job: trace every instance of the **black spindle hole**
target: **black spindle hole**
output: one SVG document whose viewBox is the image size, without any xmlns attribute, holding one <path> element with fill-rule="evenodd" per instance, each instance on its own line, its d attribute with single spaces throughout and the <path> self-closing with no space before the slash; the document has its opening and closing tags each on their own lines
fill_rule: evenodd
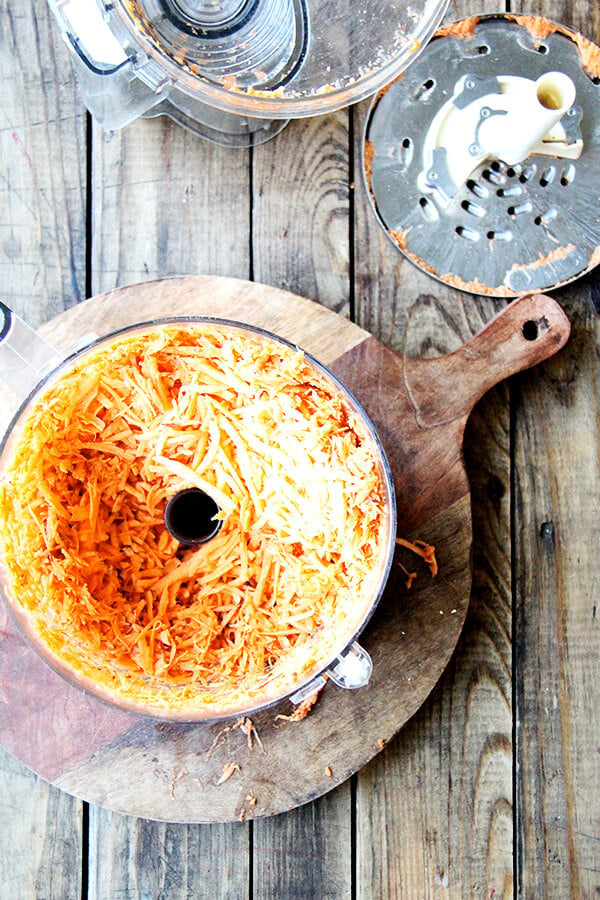
<svg viewBox="0 0 600 900">
<path fill-rule="evenodd" d="M 196 545 L 204 543 L 216 536 L 222 525 L 222 520 L 214 518 L 221 511 L 215 500 L 202 490 L 198 488 L 189 488 L 180 491 L 171 497 L 166 506 L 164 516 L 167 529 L 174 538 L 184 545 Z"/>
</svg>

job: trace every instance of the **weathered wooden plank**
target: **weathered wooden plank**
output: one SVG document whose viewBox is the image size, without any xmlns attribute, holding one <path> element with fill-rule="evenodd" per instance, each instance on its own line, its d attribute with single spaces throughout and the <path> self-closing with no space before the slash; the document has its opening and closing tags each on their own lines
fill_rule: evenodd
<svg viewBox="0 0 600 900">
<path fill-rule="evenodd" d="M 225 900 L 242 900 L 250 896 L 249 843 L 249 829 L 247 825 L 173 825 L 118 815 L 96 807 L 90 807 L 91 838 L 89 852 L 89 900 L 117 900 L 121 898 L 160 898 L 166 900 L 186 900 L 191 897 L 221 898 Z"/>
<path fill-rule="evenodd" d="M 205 274 L 247 278 L 250 270 L 250 245 L 248 231 L 250 196 L 249 153 L 215 146 L 186 131 L 165 117 L 136 121 L 119 132 L 107 133 L 93 126 L 93 194 L 92 295 L 113 287 L 170 275 Z"/>
<path fill-rule="evenodd" d="M 520 779 L 517 797 L 519 830 L 519 893 L 524 897 L 590 897 L 600 890 L 600 831 L 595 800 L 600 772 L 597 720 L 600 690 L 598 591 L 600 576 L 597 548 L 599 533 L 600 482 L 597 393 L 589 388 L 598 381 L 597 363 L 600 334 L 593 298 L 598 296 L 599 275 L 561 294 L 575 327 L 570 346 L 546 370 L 545 378 L 520 378 L 516 411 L 516 504 L 518 520 L 516 547 L 516 689 L 517 745 Z"/>
<path fill-rule="evenodd" d="M 280 900 L 284 898 L 321 898 L 325 900 L 340 900 L 352 894 L 352 841 L 351 792 L 348 784 L 344 784 L 317 801 L 271 819 L 257 820 L 254 824 L 253 855 L 253 879 L 254 895 L 262 900 Z"/>
<path fill-rule="evenodd" d="M 85 112 L 77 101 L 66 48 L 53 26 L 46 2 L 7 3 L 0 2 L 0 82 L 3 91 L 0 106 L 0 275 L 3 299 L 35 326 L 85 295 Z M 38 779 L 2 749 L 0 753 L 0 897 L 5 900 L 21 897 L 72 898 L 80 897 L 82 840 L 80 803 Z"/>
<path fill-rule="evenodd" d="M 320 302 L 344 316 L 349 314 L 349 210 L 348 110 L 329 116 L 291 122 L 276 139 L 254 150 L 252 235 L 253 239 L 253 278 L 257 281 L 283 288 Z"/>
<path fill-rule="evenodd" d="M 0 900 L 13 900 L 17 898 L 47 898 L 53 900 L 75 900 L 81 896 L 82 866 L 81 858 L 82 838 L 81 804 L 66 794 L 50 786 L 36 777 L 0 747 Z"/>
<path fill-rule="evenodd" d="M 512 754 L 510 606 L 510 544 L 506 542 L 510 511 L 509 443 L 506 417 L 495 412 L 507 408 L 507 387 L 502 385 L 480 403 L 471 419 L 466 439 L 474 516 L 473 583 L 471 603 L 463 635 L 452 662 L 431 698 L 387 750 L 358 776 L 358 897 L 464 896 L 512 896 Z M 493 459 L 488 448 L 495 444 Z"/>
<path fill-rule="evenodd" d="M 253 276 L 257 281 L 284 288 L 317 301 L 342 314 L 350 314 L 349 271 L 349 152 L 348 111 L 290 123 L 277 139 L 255 149 L 253 155 Z M 350 896 L 352 861 L 350 782 L 330 794 L 290 813 L 254 823 L 255 841 L 253 859 L 255 895 L 262 898 L 297 897 L 341 897 Z"/>
<path fill-rule="evenodd" d="M 596 785 L 599 779 L 597 712 L 600 701 L 597 598 L 600 573 L 597 550 L 600 495 L 597 364 L 600 335 L 597 316 L 600 280 L 597 271 L 556 295 L 568 311 L 573 324 L 571 343 L 561 355 L 544 368 L 544 376 L 519 377 L 515 397 L 515 457 L 517 530 L 515 548 L 515 701 L 518 772 L 517 801 L 518 843 L 517 870 L 519 895 L 528 898 L 592 897 L 600 891 L 600 831 Z M 600 37 L 597 5 L 583 0 L 553 4 L 540 0 L 522 5 L 520 11 L 565 23 L 597 43 Z"/>
<path fill-rule="evenodd" d="M 93 292 L 158 277 L 195 273 L 248 277 L 250 266 L 249 218 L 250 212 L 249 153 L 217 147 L 195 136 L 165 118 L 137 121 L 118 133 L 106 133 L 93 126 L 93 234 L 91 251 Z M 96 897 L 184 897 L 188 896 L 245 897 L 248 891 L 248 826 L 165 826 L 146 820 L 129 818 L 92 808 L 90 814 L 90 892 Z"/>
<path fill-rule="evenodd" d="M 40 2 L 8 3 L 4 0 L 0 5 L 0 82 L 2 89 L 0 108 L 0 273 L 4 296 L 35 326 L 85 296 L 85 212 L 86 118 L 72 82 L 68 52 L 53 24 L 47 4 Z"/>
<path fill-rule="evenodd" d="M 512 813 L 510 545 L 502 543 L 510 524 L 510 467 L 507 419 L 495 412 L 506 408 L 509 388 L 502 384 L 479 404 L 469 423 L 466 439 L 474 519 L 474 577 L 471 603 L 462 638 L 448 670 L 425 705 L 393 743 L 358 778 L 358 896 L 365 897 L 511 897 L 513 884 L 512 843 Z M 491 466 L 489 450 L 491 443 L 498 448 Z"/>
<path fill-rule="evenodd" d="M 473 592 L 464 632 L 452 663 L 428 701 L 392 744 L 359 775 L 357 797 L 357 897 L 511 897 L 513 884 L 512 825 L 511 598 L 509 423 L 507 388 L 501 385 L 478 405 L 467 428 L 466 447 L 474 517 Z M 377 334 L 386 344 L 413 356 L 435 356 L 448 351 L 480 329 L 503 304 L 454 292 L 425 275 L 399 254 L 376 223 L 363 187 L 361 171 L 356 176 L 356 290 L 358 323 Z M 485 5 L 462 3 L 451 5 L 449 20 L 485 11 Z M 365 110 L 363 105 L 357 109 L 357 136 L 361 133 Z M 360 148 L 357 143 L 355 157 L 360 166 Z"/>
</svg>

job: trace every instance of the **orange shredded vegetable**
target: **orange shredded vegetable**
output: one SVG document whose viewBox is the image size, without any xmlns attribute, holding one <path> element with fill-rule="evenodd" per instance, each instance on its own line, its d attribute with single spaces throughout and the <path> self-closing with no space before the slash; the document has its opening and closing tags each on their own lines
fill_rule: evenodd
<svg viewBox="0 0 600 900">
<path fill-rule="evenodd" d="M 398 536 L 395 543 L 410 550 L 421 557 L 429 567 L 432 577 L 436 576 L 438 572 L 438 565 L 435 553 L 435 547 L 421 540 L 409 541 Z M 410 587 L 412 583 L 412 579 L 406 569 L 402 566 L 404 570 L 411 580 L 406 587 Z"/>
<path fill-rule="evenodd" d="M 27 629 L 78 682 L 125 704 L 170 710 L 216 709 L 214 714 L 229 713 L 252 702 L 282 696 L 357 629 L 381 574 L 384 520 L 382 479 L 372 440 L 342 395 L 301 352 L 273 340 L 221 325 L 171 323 L 122 334 L 87 351 L 42 390 L 13 431 L 10 456 L 0 479 L 0 546 L 12 603 L 27 617 Z M 222 528 L 212 540 L 197 548 L 184 548 L 169 534 L 163 521 L 166 502 L 176 491 L 196 484 L 207 490 L 221 507 Z"/>
<path fill-rule="evenodd" d="M 400 564 L 400 568 L 402 569 L 406 576 L 406 580 L 405 584 L 407 589 L 411 589 L 413 581 L 417 578 L 417 572 L 409 572 L 403 564 Z"/>
<path fill-rule="evenodd" d="M 223 771 L 220 777 L 215 784 L 220 785 L 224 783 L 231 778 L 236 771 L 240 771 L 240 765 L 236 762 L 227 762 L 223 767 Z"/>
<path fill-rule="evenodd" d="M 321 687 L 299 704 L 292 713 L 288 715 L 282 714 L 278 714 L 275 718 L 290 721 L 301 721 L 305 719 L 319 698 L 322 687 Z"/>
</svg>

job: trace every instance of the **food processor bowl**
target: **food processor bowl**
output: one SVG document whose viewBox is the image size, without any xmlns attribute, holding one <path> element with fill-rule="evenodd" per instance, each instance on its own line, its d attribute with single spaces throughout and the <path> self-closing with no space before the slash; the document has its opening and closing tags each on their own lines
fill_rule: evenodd
<svg viewBox="0 0 600 900">
<path fill-rule="evenodd" d="M 25 638 L 50 667 L 79 689 L 128 712 L 173 721 L 205 721 L 244 715 L 288 698 L 300 702 L 330 680 L 344 688 L 358 688 L 369 682 L 371 657 L 356 641 L 379 602 L 392 564 L 396 534 L 395 493 L 390 468 L 375 429 L 356 400 L 325 367 L 278 336 L 241 323 L 209 318 L 163 319 L 126 328 L 98 340 L 64 358 L 0 302 L 0 381 L 20 394 L 22 402 L 0 445 L 0 594 Z M 234 401 L 223 421 L 230 436 L 237 413 L 250 430 L 274 413 L 265 396 L 269 367 L 294 391 L 290 372 L 300 371 L 300 396 L 327 398 L 310 413 L 314 422 L 333 405 L 342 417 L 331 438 L 337 460 L 350 452 L 341 435 L 345 430 L 358 453 L 343 482 L 361 499 L 351 507 L 360 534 L 370 533 L 367 555 L 357 554 L 346 524 L 344 540 L 331 558 L 320 549 L 314 573 L 294 588 L 311 615 L 321 600 L 321 581 L 337 585 L 320 623 L 296 644 L 283 635 L 280 658 L 266 657 L 265 667 L 238 675 L 224 687 L 212 674 L 201 675 L 206 634 L 219 635 L 231 620 L 222 610 L 223 597 L 236 590 L 245 623 L 232 639 L 243 654 L 256 624 L 251 612 L 266 594 L 244 570 L 253 553 L 269 567 L 282 546 L 292 547 L 275 565 L 283 568 L 303 553 L 304 530 L 320 545 L 321 523 L 314 518 L 315 508 L 343 523 L 346 506 L 339 500 L 314 507 L 322 488 L 312 475 L 322 470 L 320 456 L 293 457 L 280 470 L 278 485 L 298 485 L 307 505 L 291 531 L 255 524 L 252 485 L 265 474 L 255 475 L 247 451 L 218 463 L 219 427 L 208 427 L 208 443 L 193 450 L 197 469 L 186 468 L 172 447 L 174 428 L 182 426 L 183 442 L 194 441 L 201 424 L 196 411 L 183 427 L 178 410 L 183 388 L 174 359 L 195 359 L 204 340 L 217 341 L 217 358 L 231 360 L 232 348 L 249 346 L 241 406 Z M 87 401 L 106 373 L 119 369 L 119 385 L 131 376 L 136 386 L 128 404 L 111 402 L 114 382 L 98 401 L 105 421 L 102 429 Z M 172 574 L 209 553 L 201 579 L 176 585 L 170 601 L 167 597 Z M 288 426 L 280 420 L 276 430 L 289 438 L 295 433 L 312 448 L 317 446 L 313 431 L 293 412 Z M 211 404 L 224 405 L 232 390 L 201 363 Z M 195 673 L 167 675 L 178 639 Z M 289 604 L 289 585 L 279 580 L 265 602 L 271 618 L 274 606 Z M 217 600 L 197 612 L 194 597 L 219 575 Z M 130 438 L 125 439 L 124 409 L 130 410 L 143 446 L 137 457 Z M 164 624 L 168 603 L 178 606 L 172 622 L 190 621 L 181 639 Z M 43 460 L 36 477 L 22 476 L 21 463 L 28 467 L 32 459 Z M 138 652 L 147 648 L 168 669 L 145 664 Z M 65 437 L 73 422 L 86 433 L 82 441 Z M 37 576 L 23 559 L 31 551 L 41 567 Z M 135 362 L 128 368 L 119 355 L 130 348 L 134 347 Z M 192 398 L 207 389 L 191 380 L 186 388 Z M 238 501 L 219 486 L 221 478 L 238 490 Z M 157 403 L 163 413 L 144 419 L 144 410 Z M 170 408 L 164 385 L 169 383 L 178 399 Z M 270 474 L 264 481 L 264 497 L 274 496 Z M 220 574 L 230 551 L 238 562 Z M 331 482 L 334 465 L 323 469 L 324 485 Z M 157 356 L 164 361 L 164 382 L 157 375 Z M 241 383 L 240 362 L 235 362 L 233 384 Z M 200 483 L 207 496 L 199 499 L 190 491 Z M 156 465 L 165 465 L 174 478 L 157 473 Z M 332 572 L 351 572 L 338 585 Z M 119 627 L 110 625 L 115 610 L 120 610 Z M 203 615 L 209 616 L 208 633 L 200 627 Z M 160 357 L 161 348 L 172 347 L 171 355 Z M 258 518 L 272 514 L 267 503 Z"/>
<path fill-rule="evenodd" d="M 354 5 L 332 0 L 193 0 L 47 0 L 70 47 L 86 105 L 102 126 L 112 131 L 140 116 L 166 115 L 215 143 L 241 147 L 264 142 L 281 130 L 289 119 L 331 112 L 368 97 L 401 73 L 421 50 L 436 29 L 449 0 L 388 0 Z"/>
</svg>

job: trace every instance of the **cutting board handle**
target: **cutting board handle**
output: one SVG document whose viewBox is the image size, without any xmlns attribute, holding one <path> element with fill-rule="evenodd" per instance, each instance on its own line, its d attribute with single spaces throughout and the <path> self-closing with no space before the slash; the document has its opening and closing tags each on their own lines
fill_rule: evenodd
<svg viewBox="0 0 600 900">
<path fill-rule="evenodd" d="M 550 296 L 542 294 L 523 295 L 512 302 L 485 326 L 483 330 L 454 352 L 436 359 L 422 360 L 405 360 L 405 382 L 414 410 L 421 425 L 431 425 L 468 416 L 477 401 L 493 386 L 511 375 L 531 367 L 554 355 L 568 341 L 571 325 L 561 306 Z M 421 378 L 421 364 L 427 367 L 427 378 Z"/>
</svg>

